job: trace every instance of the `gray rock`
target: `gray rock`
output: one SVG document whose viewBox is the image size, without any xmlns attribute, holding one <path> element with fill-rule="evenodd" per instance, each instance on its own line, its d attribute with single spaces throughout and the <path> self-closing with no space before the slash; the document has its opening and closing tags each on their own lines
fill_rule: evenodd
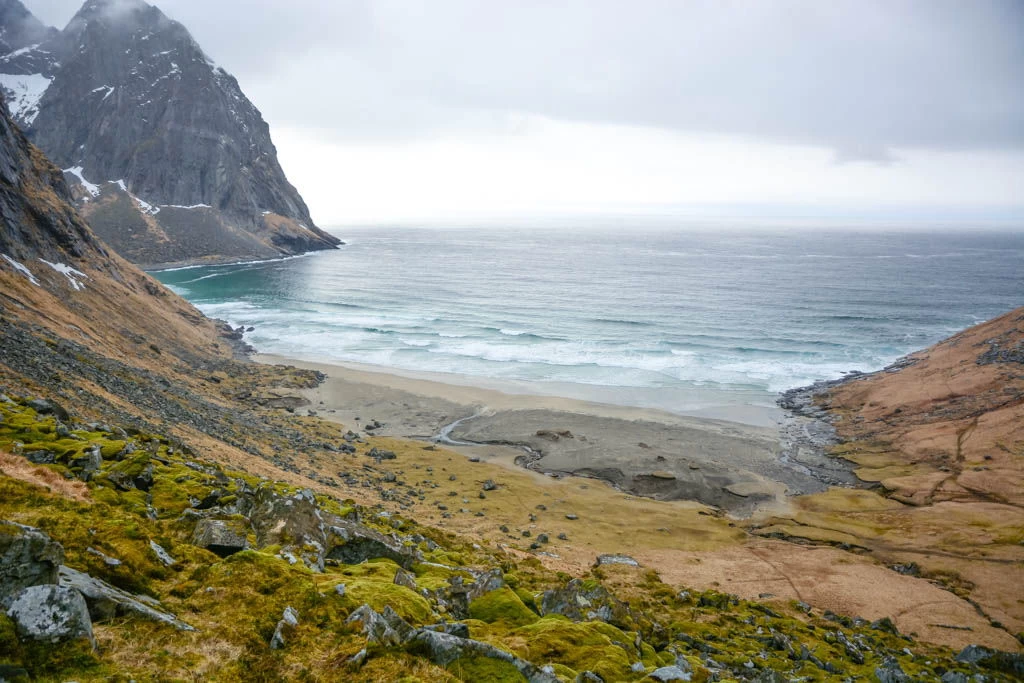
<svg viewBox="0 0 1024 683">
<path fill-rule="evenodd" d="M 253 509 L 249 512 L 249 519 L 256 534 L 258 548 L 270 545 L 281 545 L 283 551 L 296 555 L 312 570 L 323 572 L 327 537 L 326 527 L 312 491 L 306 489 L 289 496 L 280 495 L 272 486 L 263 486 L 257 490 Z"/>
<path fill-rule="evenodd" d="M 249 548 L 249 544 L 244 534 L 233 528 L 228 521 L 215 519 L 202 519 L 198 522 L 193 535 L 193 545 L 209 550 L 223 558 Z"/>
<path fill-rule="evenodd" d="M 500 568 L 495 568 L 481 572 L 474 572 L 474 583 L 469 586 L 467 590 L 467 599 L 471 601 L 486 594 L 505 586 L 504 575 Z"/>
<path fill-rule="evenodd" d="M 193 627 L 170 614 L 142 601 L 152 599 L 134 595 L 84 573 L 66 566 L 61 566 L 59 572 L 59 585 L 74 590 L 84 597 L 91 618 L 97 622 L 105 621 L 121 616 L 133 616 L 167 624 L 180 631 L 195 631 Z M 159 606 L 159 602 L 154 603 Z"/>
<path fill-rule="evenodd" d="M 950 671 L 943 674 L 941 678 L 941 683 L 968 683 L 969 679 L 964 673 Z"/>
<path fill-rule="evenodd" d="M 335 585 L 334 589 L 337 595 L 341 597 L 345 597 L 347 591 L 346 589 L 346 585 L 342 583 L 338 583 L 340 584 Z"/>
<path fill-rule="evenodd" d="M 14 621 L 18 638 L 50 643 L 86 637 L 95 646 L 92 630 L 92 625 L 85 599 L 81 594 L 70 588 L 54 585 L 39 585 L 22 589 L 13 599 L 6 613 Z"/>
<path fill-rule="evenodd" d="M 62 546 L 40 530 L 7 521 L 0 521 L 0 606 L 6 606 L 15 595 L 25 588 L 38 585 L 53 584 L 57 582 L 58 568 L 65 558 Z"/>
<path fill-rule="evenodd" d="M 902 669 L 896 659 L 892 657 L 887 657 L 883 660 L 882 664 L 875 668 L 875 675 L 880 683 L 910 683 L 912 680 Z"/>
<path fill-rule="evenodd" d="M 596 673 L 589 671 L 583 671 L 576 676 L 575 683 L 604 683 L 604 679 Z"/>
<path fill-rule="evenodd" d="M 292 635 L 299 622 L 299 616 L 297 611 L 289 605 L 284 610 L 282 618 L 278 622 L 270 642 L 271 649 L 279 649 L 283 648 L 286 642 L 285 635 Z"/>
<path fill-rule="evenodd" d="M 649 679 L 665 682 L 670 681 L 690 681 L 693 675 L 677 666 L 666 666 L 657 669 L 648 675 Z"/>
<path fill-rule="evenodd" d="M 408 647 L 424 654 L 436 664 L 447 667 L 463 657 L 485 657 L 505 662 L 515 667 L 529 683 L 556 683 L 559 679 L 551 672 L 487 643 L 426 629 L 416 629 L 408 640 Z"/>
<path fill-rule="evenodd" d="M 604 565 L 624 565 L 636 567 L 640 566 L 639 562 L 633 558 L 626 555 L 618 554 L 602 554 L 597 557 L 596 562 L 597 566 Z"/>
<path fill-rule="evenodd" d="M 102 460 L 101 449 L 97 443 L 77 457 L 72 459 L 69 464 L 70 469 L 83 481 L 89 481 L 99 470 L 102 465 Z"/>
<path fill-rule="evenodd" d="M 1020 675 L 1024 675 L 1024 655 L 994 650 L 978 645 L 968 645 L 956 656 L 956 661 L 964 663 L 977 665 L 1003 672 Z"/>
<path fill-rule="evenodd" d="M 55 402 L 44 399 L 33 399 L 28 402 L 27 406 L 33 409 L 40 415 L 53 415 L 62 422 L 66 422 L 70 420 L 70 416 L 65 409 Z"/>
<path fill-rule="evenodd" d="M 403 643 L 412 631 L 412 628 L 393 612 L 390 607 L 385 608 L 384 614 L 378 613 L 368 605 L 364 604 L 356 610 L 346 619 L 346 623 L 358 623 L 362 625 L 362 633 L 368 637 L 368 643 L 386 646 L 397 646 Z"/>
<path fill-rule="evenodd" d="M 156 556 L 159 561 L 165 566 L 172 566 L 178 562 L 162 547 L 154 541 L 150 540 L 150 548 Z"/>
<path fill-rule="evenodd" d="M 614 597 L 602 586 L 587 588 L 581 579 L 573 579 L 562 588 L 545 591 L 542 596 L 540 608 L 541 615 L 561 614 L 574 621 L 585 621 L 600 620 L 625 630 L 635 630 L 637 618 L 627 604 Z"/>
<path fill-rule="evenodd" d="M 111 557 L 96 549 L 88 546 L 85 551 L 98 557 L 109 567 L 117 567 L 123 564 L 121 560 Z"/>
<path fill-rule="evenodd" d="M 421 554 L 413 547 L 408 547 L 379 532 L 357 522 L 338 519 L 334 519 L 328 529 L 327 548 L 326 558 L 346 564 L 358 564 L 371 559 L 383 558 L 392 560 L 407 570 L 421 559 Z"/>
<path fill-rule="evenodd" d="M 416 583 L 415 576 L 410 572 L 404 569 L 399 568 L 396 573 L 394 580 L 395 584 L 411 589 L 409 590 L 417 591 L 418 587 Z"/>
</svg>

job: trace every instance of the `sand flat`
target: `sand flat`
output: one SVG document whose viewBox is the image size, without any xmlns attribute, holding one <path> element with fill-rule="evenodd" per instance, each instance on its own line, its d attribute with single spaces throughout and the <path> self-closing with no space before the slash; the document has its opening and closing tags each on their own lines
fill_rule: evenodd
<svg viewBox="0 0 1024 683">
<path fill-rule="evenodd" d="M 324 373 L 328 378 L 320 387 L 302 392 L 318 415 L 356 429 L 374 419 L 385 425 L 374 434 L 407 438 L 436 439 L 445 427 L 460 421 L 449 433 L 446 446 L 462 452 L 549 473 L 601 479 L 624 491 L 661 500 L 694 500 L 742 516 L 784 504 L 785 496 L 824 490 L 825 486 L 812 477 L 788 467 L 778 459 L 778 428 L 742 423 L 745 414 L 741 406 L 733 416 L 737 421 L 680 415 L 659 410 L 607 404 L 554 396 L 513 393 L 501 389 L 524 390 L 526 386 L 481 378 L 482 387 L 439 380 L 460 377 L 422 373 L 396 374 L 385 368 L 259 355 L 257 362 L 290 364 Z"/>
</svg>

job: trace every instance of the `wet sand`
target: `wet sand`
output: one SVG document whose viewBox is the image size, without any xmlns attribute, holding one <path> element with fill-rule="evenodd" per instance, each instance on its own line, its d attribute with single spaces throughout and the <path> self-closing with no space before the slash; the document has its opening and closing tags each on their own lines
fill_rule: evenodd
<svg viewBox="0 0 1024 683">
<path fill-rule="evenodd" d="M 785 496 L 824 490 L 826 485 L 814 478 L 779 461 L 778 428 L 551 396 L 538 396 L 497 390 L 497 381 L 488 386 L 467 386 L 437 380 L 444 376 L 401 376 L 376 367 L 308 361 L 269 355 L 257 355 L 255 361 L 273 364 L 282 363 L 320 371 L 329 378 L 319 387 L 301 392 L 311 402 L 307 409 L 359 432 L 375 421 L 384 424 L 372 434 L 426 440 L 437 440 L 464 454 L 560 476 L 572 475 L 601 479 L 624 491 L 663 500 L 694 500 L 742 517 L 762 509 L 784 506 Z M 744 409 L 739 406 L 732 417 L 745 419 Z M 762 411 L 749 421 L 765 421 Z"/>
</svg>

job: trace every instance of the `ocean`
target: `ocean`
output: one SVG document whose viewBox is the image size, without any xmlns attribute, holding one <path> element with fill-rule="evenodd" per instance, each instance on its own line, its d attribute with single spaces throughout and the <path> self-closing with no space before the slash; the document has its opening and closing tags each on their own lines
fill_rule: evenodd
<svg viewBox="0 0 1024 683">
<path fill-rule="evenodd" d="M 771 408 L 779 391 L 855 371 L 873 371 L 964 328 L 1024 304 L 1024 234 L 1008 232 L 898 232 L 797 229 L 673 228 L 626 219 L 597 229 L 574 228 L 571 222 L 536 225 L 459 227 L 368 226 L 334 231 L 348 243 L 342 249 L 278 261 L 162 271 L 154 275 L 210 316 L 255 329 L 245 339 L 260 351 L 300 358 L 381 366 L 402 373 L 442 373 L 456 383 L 485 383 L 515 392 L 551 394 L 693 414 L 721 415 L 729 407 Z"/>
</svg>

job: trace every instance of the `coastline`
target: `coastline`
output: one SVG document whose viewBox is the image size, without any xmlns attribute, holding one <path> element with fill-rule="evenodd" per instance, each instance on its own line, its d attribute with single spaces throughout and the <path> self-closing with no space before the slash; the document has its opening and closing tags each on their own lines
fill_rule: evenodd
<svg viewBox="0 0 1024 683">
<path fill-rule="evenodd" d="M 205 267 L 261 264 L 284 261 L 312 256 L 319 253 L 331 251 L 346 245 L 343 240 L 337 246 L 330 248 L 311 250 L 295 254 L 282 255 L 277 257 L 254 259 L 250 257 L 232 257 L 224 256 L 212 257 L 208 260 L 187 260 L 174 262 L 151 264 L 135 264 L 142 270 L 147 273 L 182 270 Z"/>
<path fill-rule="evenodd" d="M 286 364 L 322 372 L 328 379 L 318 387 L 300 392 L 309 404 L 296 412 L 311 412 L 359 432 L 367 423 L 380 422 L 383 426 L 369 434 L 443 443 L 446 448 L 511 468 L 524 468 L 552 476 L 576 476 L 602 480 L 623 491 L 660 500 L 691 500 L 710 505 L 737 517 L 785 507 L 788 496 L 823 491 L 828 483 L 779 459 L 779 427 L 742 423 L 743 411 L 735 413 L 736 420 L 717 419 L 547 395 L 512 393 L 501 389 L 526 389 L 481 378 L 479 387 L 443 380 L 470 381 L 433 373 L 397 373 L 386 368 L 256 353 L 252 360 L 266 364 Z"/>
</svg>

